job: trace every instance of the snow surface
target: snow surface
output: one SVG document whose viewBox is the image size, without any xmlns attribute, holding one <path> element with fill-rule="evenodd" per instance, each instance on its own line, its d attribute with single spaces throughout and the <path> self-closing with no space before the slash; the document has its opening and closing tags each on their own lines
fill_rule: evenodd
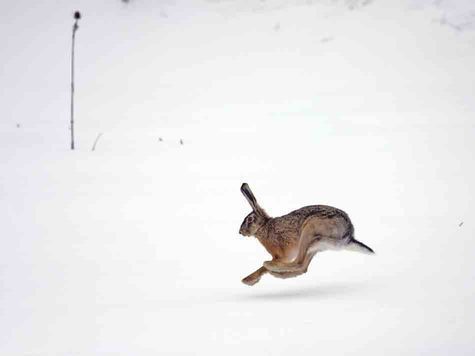
<svg viewBox="0 0 475 356">
<path fill-rule="evenodd" d="M 471 216 L 474 210 L 475 88 L 475 34 L 468 25 L 459 30 L 440 22 L 444 14 L 455 13 L 462 17 L 471 13 L 470 2 L 388 1 L 265 1 L 132 1 L 128 4 L 82 0 L 72 5 L 51 0 L 36 2 L 0 3 L 0 84 L 0 224 L 2 233 L 0 255 L 0 354 L 9 356 L 194 354 L 199 355 L 361 355 L 466 355 L 475 353 L 475 229 Z M 248 181 L 261 205 L 274 217 L 308 204 L 329 204 L 345 210 L 353 220 L 357 238 L 377 251 L 375 256 L 346 252 L 327 252 L 317 255 L 307 274 L 287 281 L 267 276 L 251 288 L 239 281 L 270 258 L 256 240 L 238 235 L 240 223 L 250 209 L 238 188 Z M 77 36 L 76 88 L 77 151 L 69 152 L 69 58 L 72 12 L 78 8 L 84 13 Z M 103 133 L 94 152 L 90 150 L 99 132 Z"/>
</svg>

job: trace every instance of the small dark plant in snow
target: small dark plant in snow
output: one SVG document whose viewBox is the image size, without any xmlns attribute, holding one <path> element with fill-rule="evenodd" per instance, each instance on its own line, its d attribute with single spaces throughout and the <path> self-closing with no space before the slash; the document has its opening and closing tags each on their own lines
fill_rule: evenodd
<svg viewBox="0 0 475 356">
<path fill-rule="evenodd" d="M 71 113 L 70 120 L 71 142 L 71 150 L 75 150 L 74 137 L 74 81 L 74 57 L 75 43 L 75 39 L 76 31 L 79 29 L 78 22 L 81 18 L 81 14 L 78 10 L 74 14 L 74 22 L 72 32 L 72 37 L 71 60 Z"/>
</svg>

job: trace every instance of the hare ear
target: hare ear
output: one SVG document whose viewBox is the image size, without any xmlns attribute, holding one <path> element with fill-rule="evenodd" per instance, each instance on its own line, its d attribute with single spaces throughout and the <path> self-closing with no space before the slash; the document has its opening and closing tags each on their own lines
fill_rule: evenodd
<svg viewBox="0 0 475 356">
<path fill-rule="evenodd" d="M 241 191 L 251 206 L 256 213 L 257 210 L 257 203 L 256 199 L 247 183 L 243 183 L 241 187 Z"/>
<path fill-rule="evenodd" d="M 261 208 L 257 202 L 255 197 L 247 183 L 243 183 L 241 187 L 241 191 L 251 206 L 254 212 L 263 216 L 267 217 L 267 215 L 265 211 Z"/>
</svg>

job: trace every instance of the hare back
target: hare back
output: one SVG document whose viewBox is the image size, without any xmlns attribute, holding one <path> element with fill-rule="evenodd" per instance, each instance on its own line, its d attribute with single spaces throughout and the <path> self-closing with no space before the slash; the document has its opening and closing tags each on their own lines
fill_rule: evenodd
<svg viewBox="0 0 475 356">
<path fill-rule="evenodd" d="M 329 238 L 340 239 L 352 237 L 354 229 L 352 224 L 347 214 L 341 210 L 330 206 L 322 205 L 305 206 L 300 209 L 293 211 L 286 215 L 272 219 L 269 223 L 269 233 L 290 244 L 299 240 L 301 234 L 310 234 L 313 236 L 325 236 Z"/>
</svg>

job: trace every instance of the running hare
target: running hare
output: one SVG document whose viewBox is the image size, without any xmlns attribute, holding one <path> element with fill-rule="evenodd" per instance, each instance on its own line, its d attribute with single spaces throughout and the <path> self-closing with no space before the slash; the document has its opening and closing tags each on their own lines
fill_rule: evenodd
<svg viewBox="0 0 475 356">
<path fill-rule="evenodd" d="M 278 278 L 290 278 L 305 273 L 312 259 L 317 252 L 332 249 L 340 249 L 351 250 L 370 254 L 375 253 L 372 249 L 353 238 L 354 228 L 347 214 L 341 210 L 333 207 L 322 205 L 307 206 L 280 217 L 272 218 L 260 207 L 247 183 L 242 183 L 241 191 L 251 206 L 253 210 L 244 220 L 240 228 L 239 233 L 244 236 L 255 236 L 272 256 L 272 261 L 265 261 L 262 267 L 243 279 L 244 284 L 253 285 L 259 281 L 262 275 L 269 273 Z"/>
</svg>

